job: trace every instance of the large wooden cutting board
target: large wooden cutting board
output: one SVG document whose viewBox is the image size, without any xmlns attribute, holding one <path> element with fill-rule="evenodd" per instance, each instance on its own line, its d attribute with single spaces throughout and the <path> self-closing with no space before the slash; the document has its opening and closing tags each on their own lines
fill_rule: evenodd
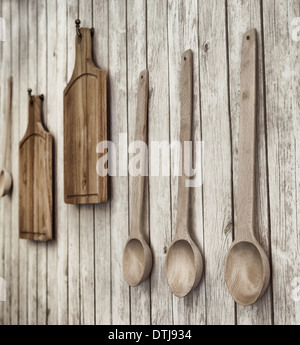
<svg viewBox="0 0 300 345">
<path fill-rule="evenodd" d="M 85 204 L 106 202 L 108 197 L 107 176 L 102 177 L 97 174 L 96 168 L 97 160 L 101 157 L 96 152 L 97 143 L 107 140 L 107 108 L 106 71 L 100 69 L 95 66 L 92 59 L 92 41 L 90 29 L 84 28 L 80 28 L 81 38 L 76 35 L 75 41 L 76 49 L 76 57 L 74 70 L 71 78 L 64 91 L 64 191 L 65 203 L 74 204 Z"/>
<path fill-rule="evenodd" d="M 47 241 L 53 239 L 53 209 L 52 156 L 53 138 L 51 134 L 44 129 L 41 118 L 42 108 L 42 101 L 39 96 L 32 96 L 32 102 L 29 100 L 29 117 L 27 130 L 19 146 L 19 234 L 20 238 L 40 241 Z"/>
</svg>

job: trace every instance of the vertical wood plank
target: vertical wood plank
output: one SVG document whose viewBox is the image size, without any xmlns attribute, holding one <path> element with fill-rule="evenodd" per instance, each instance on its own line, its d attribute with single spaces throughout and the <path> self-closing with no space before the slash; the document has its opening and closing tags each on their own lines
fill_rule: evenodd
<svg viewBox="0 0 300 345">
<path fill-rule="evenodd" d="M 48 98 L 47 89 L 47 26 L 46 15 L 47 7 L 46 0 L 37 1 L 37 43 L 36 41 L 37 49 L 37 85 L 36 94 L 44 94 L 45 100 L 46 102 Z M 47 243 L 38 243 L 37 246 L 37 307 L 37 323 L 45 326 L 47 313 L 46 312 L 47 286 Z M 45 124 L 48 125 L 48 115 L 45 106 L 47 102 L 42 103 Z"/>
<path fill-rule="evenodd" d="M 169 142 L 169 117 L 168 52 L 168 37 L 167 26 L 168 14 L 167 1 L 163 0 L 151 0 L 147 2 L 147 38 L 149 81 L 149 86 L 150 94 L 148 116 L 149 120 L 148 139 L 151 146 L 151 141 L 165 141 Z M 150 208 L 150 238 L 152 250 L 155 254 L 151 276 L 151 320 L 152 324 L 173 324 L 172 309 L 172 297 L 167 282 L 165 270 L 165 264 L 167 248 L 171 241 L 171 220 L 170 197 L 170 176 L 149 176 Z M 150 154 L 149 165 L 153 164 L 151 154 L 152 150 L 150 145 L 149 154 Z"/>
<path fill-rule="evenodd" d="M 111 251 L 110 226 L 110 200 L 105 204 L 95 205 L 95 323 L 102 325 L 111 323 L 111 265 L 110 261 Z M 98 67 L 107 71 L 109 67 L 108 54 L 108 0 L 103 0 L 99 1 L 93 0 L 93 25 L 95 29 L 95 34 L 93 38 L 93 58 L 95 63 Z M 108 120 L 109 118 L 109 109 L 108 111 Z"/>
<path fill-rule="evenodd" d="M 1 62 L 0 69 L 0 112 L 0 119 L 1 123 L 4 123 L 3 112 L 3 108 L 1 105 L 3 104 L 2 100 L 3 90 L 2 78 L 3 70 L 3 62 L 2 53 L 3 49 L 2 48 L 2 44 L 0 44 L 0 64 Z M 3 259 L 4 247 L 3 243 L 4 239 L 4 235 L 3 230 L 0 234 L 0 277 L 4 277 L 3 271 L 4 271 L 3 267 L 4 261 Z M 4 321 L 4 303 L 0 303 L 0 325 L 3 325 Z M 4 203 L 0 202 L 0 228 L 3 229 L 3 223 L 4 219 L 3 214 L 3 204 Z M 0 16 L 2 16 L 2 0 L 0 0 Z M 3 160 L 3 154 L 1 151 L 0 155 L 0 159 Z"/>
<path fill-rule="evenodd" d="M 94 313 L 94 205 L 80 205 L 80 281 L 81 303 L 81 324 L 94 324 L 95 320 Z M 79 2 L 79 17 L 81 21 L 81 26 L 83 27 L 92 28 L 92 0 L 85 1 L 81 0 Z M 96 156 L 96 151 L 94 153 Z"/>
<path fill-rule="evenodd" d="M 12 197 L 11 193 L 2 199 L 4 216 L 4 225 L 3 229 L 4 237 L 4 278 L 6 281 L 6 296 L 4 320 L 5 324 L 11 324 L 11 281 L 12 277 L 11 262 L 11 215 Z M 11 57 L 11 46 L 12 42 L 11 37 L 11 14 L 10 1 L 6 0 L 2 0 L 2 16 L 6 22 L 6 41 L 2 42 L 3 48 L 2 56 L 4 67 L 4 72 L 2 76 L 3 96 L 4 113 L 6 117 L 6 107 L 8 100 L 7 81 L 12 72 Z M 7 152 L 5 166 L 7 170 L 11 173 L 11 128 L 10 126 L 7 141 Z"/>
<path fill-rule="evenodd" d="M 204 220 L 204 233 L 205 245 L 204 250 L 207 324 L 233 324 L 235 319 L 234 310 L 234 303 L 226 288 L 224 274 L 225 257 L 232 240 L 231 230 L 232 226 L 232 197 L 231 188 L 232 184 L 231 167 L 231 152 L 230 121 L 228 109 L 228 75 L 227 66 L 225 1 L 214 0 L 209 2 L 203 0 L 199 0 L 198 6 L 199 12 L 200 65 L 200 70 L 202 130 L 204 145 L 204 175 L 203 194 Z"/>
<path fill-rule="evenodd" d="M 299 90 L 299 76 L 300 72 L 299 57 L 299 42 L 292 40 L 292 21 L 294 17 L 299 17 L 299 1 L 295 0 L 283 1 L 272 1 L 268 0 L 263 2 L 264 45 L 265 67 L 266 102 L 267 135 L 270 209 L 271 233 L 272 277 L 274 312 L 274 324 L 300 324 L 299 302 L 293 296 L 295 285 L 293 285 L 299 275 L 300 266 L 299 259 L 299 209 L 297 205 L 300 185 L 299 180 L 299 132 L 300 124 L 299 115 L 300 109 Z"/>
<path fill-rule="evenodd" d="M 1 90 L 0 97 L 1 103 L 0 107 L 1 111 L 0 120 L 1 118 L 1 123 L 4 123 L 4 118 L 3 114 L 5 113 L 4 108 L 3 102 L 4 98 L 4 90 L 3 77 L 4 73 L 3 52 L 3 44 L 1 44 L 0 47 L 0 51 L 1 55 L 0 56 L 1 60 L 0 73 Z M 0 238 L 0 277 L 4 278 L 4 231 L 1 231 Z M 0 200 L 0 213 L 1 217 L 0 221 L 1 229 L 4 229 L 4 208 L 3 210 L 4 205 L 3 201 L 5 199 Z M 0 324 L 3 325 L 4 323 L 4 317 L 5 305 L 4 303 L 0 303 Z M 0 2 L 0 13 L 2 17 L 2 0 Z M 3 160 L 3 152 L 0 153 L 1 160 Z"/>
<path fill-rule="evenodd" d="M 20 54 L 19 47 L 19 29 L 20 23 L 19 2 L 16 0 L 11 0 L 12 28 L 12 59 L 11 57 L 12 65 L 13 84 L 12 103 L 12 128 L 11 132 L 12 144 L 12 177 L 14 182 L 13 186 L 12 201 L 12 241 L 11 252 L 12 258 L 11 263 L 12 267 L 11 298 L 11 324 L 17 325 L 19 320 L 19 243 L 18 220 L 18 156 L 19 132 L 19 84 L 20 80 L 19 71 L 19 58 Z"/>
<path fill-rule="evenodd" d="M 198 63 L 199 59 L 198 48 L 198 11 L 197 0 L 188 2 L 180 0 L 169 1 L 168 20 L 169 48 L 169 71 L 170 105 L 170 129 L 171 141 L 179 141 L 180 125 L 180 78 L 181 54 L 188 49 L 192 49 L 193 55 L 193 114 L 192 139 L 199 142 L 201 138 L 200 105 L 199 90 L 199 68 Z M 187 296 L 180 299 L 173 295 L 173 311 L 175 324 L 205 324 L 205 288 L 204 279 L 202 279 L 198 287 Z M 195 188 L 190 188 L 191 206 L 190 233 L 201 250 L 203 252 L 203 224 L 202 201 L 202 186 Z M 172 203 L 172 235 L 175 235 L 177 209 L 177 197 L 178 177 L 174 177 L 174 164 L 172 155 L 171 173 Z"/>
<path fill-rule="evenodd" d="M 80 324 L 80 292 L 79 281 L 80 277 L 79 272 L 79 255 L 80 251 L 79 232 L 79 207 L 76 205 L 68 205 L 68 254 L 69 252 L 68 261 L 68 265 L 69 281 L 71 282 L 68 287 L 69 300 L 68 298 L 69 325 Z M 67 80 L 70 80 L 74 68 L 75 60 L 75 37 L 76 33 L 75 28 L 75 21 L 78 17 L 78 0 L 68 0 L 68 17 L 67 22 L 68 28 L 67 43 L 68 41 L 67 62 Z"/>
<path fill-rule="evenodd" d="M 127 81 L 126 20 L 126 1 L 110 0 L 109 3 L 109 74 L 110 96 L 109 100 L 110 108 L 110 138 L 119 150 L 119 133 L 127 133 Z M 130 311 L 129 288 L 123 276 L 122 267 L 122 254 L 128 235 L 128 176 L 121 176 L 117 171 L 117 176 L 111 177 L 111 251 L 112 317 L 112 324 L 130 324 Z M 119 152 L 117 154 L 117 162 L 127 156 L 127 148 L 124 155 Z"/>
<path fill-rule="evenodd" d="M 64 203 L 63 162 L 63 131 L 63 91 L 67 83 L 67 23 L 67 1 L 57 1 L 57 38 L 56 45 L 57 62 L 56 66 L 57 82 L 56 96 L 57 102 L 56 117 L 56 160 L 55 164 L 56 168 L 55 182 L 57 190 L 56 194 L 57 214 L 57 229 L 56 233 L 57 243 L 57 274 L 58 290 L 57 301 L 58 309 L 57 324 L 68 324 L 68 237 L 68 206 Z"/>
<path fill-rule="evenodd" d="M 139 78 L 139 73 L 147 67 L 146 26 L 146 0 L 131 0 L 127 2 L 127 53 L 128 97 L 128 143 L 135 141 L 135 125 L 136 121 L 137 91 Z M 150 310 L 150 279 L 147 279 L 144 283 L 136 287 L 130 288 L 131 314 L 131 324 L 150 324 L 151 319 Z M 149 239 L 149 217 L 148 213 L 149 209 L 148 190 L 148 178 L 145 176 L 145 186 L 143 208 L 144 212 L 143 217 L 143 231 Z M 132 194 L 131 187 L 132 178 L 130 176 L 129 181 L 129 206 L 131 203 L 131 199 L 136 197 Z M 130 209 L 129 218 L 135 216 Z"/>
<path fill-rule="evenodd" d="M 261 1 L 257 0 L 251 2 L 243 2 L 235 0 L 228 0 L 228 42 L 230 97 L 230 108 L 232 140 L 233 178 L 234 206 L 234 210 L 237 210 L 236 200 L 238 183 L 237 179 L 238 167 L 239 117 L 240 115 L 240 85 L 241 53 L 242 39 L 244 32 L 255 26 L 257 31 L 258 47 L 258 95 L 257 100 L 258 104 L 257 113 L 257 154 L 256 177 L 256 234 L 259 241 L 268 254 L 269 250 L 269 221 L 268 198 L 267 170 L 266 149 L 266 137 L 264 97 L 263 62 L 263 49 L 261 29 Z M 246 307 L 237 305 L 237 324 L 272 324 L 272 312 L 271 287 L 269 286 L 268 290 L 262 298 L 252 306 Z M 236 223 L 236 213 L 234 218 Z"/>
<path fill-rule="evenodd" d="M 1 81 L 0 90 L 0 108 L 1 112 L 0 117 L 1 123 L 4 123 L 4 117 L 5 111 L 4 113 L 3 99 L 4 95 L 3 94 L 4 87 L 2 81 L 2 77 L 4 72 L 3 55 L 3 48 L 1 43 L 0 48 L 0 59 L 1 63 L 0 68 L 0 83 Z M 0 277 L 4 278 L 4 231 L 2 231 L 0 235 Z M 1 215 L 0 223 L 1 229 L 4 229 L 4 212 L 3 207 L 4 205 L 2 201 L 0 201 L 0 217 Z M 4 325 L 4 313 L 5 305 L 4 303 L 0 303 L 0 325 Z M 0 14 L 2 17 L 2 0 L 0 0 Z M 0 157 L 3 162 L 3 152 L 0 152 Z"/>
<path fill-rule="evenodd" d="M 53 209 L 54 213 L 54 240 L 47 243 L 47 254 L 48 258 L 47 263 L 47 324 L 50 325 L 57 324 L 58 318 L 58 285 L 57 262 L 57 234 L 62 230 L 58 228 L 58 209 L 57 205 L 58 195 L 57 197 L 58 190 L 56 180 L 57 182 L 57 163 L 58 165 L 56 150 L 57 152 L 57 121 L 56 116 L 58 116 L 57 109 L 57 57 L 57 15 L 56 1 L 48 1 L 47 4 L 47 96 L 44 102 L 44 108 L 47 114 L 47 126 L 49 130 L 54 137 L 54 162 L 54 171 L 53 175 L 54 179 L 54 191 L 53 195 L 54 205 Z"/>
<path fill-rule="evenodd" d="M 19 111 L 20 115 L 19 122 L 19 141 L 21 140 L 25 133 L 27 127 L 28 115 L 28 97 L 27 93 L 28 83 L 28 33 L 28 11 L 27 13 L 28 0 L 19 2 L 20 10 L 20 21 L 19 25 L 20 39 L 20 71 L 23 71 L 20 75 L 19 104 Z M 23 325 L 27 324 L 28 318 L 27 290 L 28 274 L 27 270 L 28 268 L 28 240 L 19 240 L 19 324 Z"/>
<path fill-rule="evenodd" d="M 33 94 L 37 94 L 37 43 L 37 0 L 28 0 L 28 69 L 28 86 L 33 90 Z M 28 324 L 33 325 L 37 324 L 37 288 L 38 284 L 37 267 L 37 243 L 33 241 L 28 241 L 28 268 L 27 266 L 28 274 L 27 288 L 28 316 Z M 23 109 L 28 109 L 28 96 L 27 99 L 27 106 Z M 27 117 L 28 120 L 28 114 Z"/>
</svg>

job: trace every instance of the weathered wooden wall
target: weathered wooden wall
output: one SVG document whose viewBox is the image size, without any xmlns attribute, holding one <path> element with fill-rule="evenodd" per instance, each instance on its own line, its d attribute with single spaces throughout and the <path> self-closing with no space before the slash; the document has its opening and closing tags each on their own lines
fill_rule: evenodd
<svg viewBox="0 0 300 345">
<path fill-rule="evenodd" d="M 300 0 L 126 0 L 0 0 L 0 15 L 6 19 L 6 42 L 1 42 L 1 103 L 1 140 L 4 128 L 5 90 L 8 76 L 13 75 L 13 104 L 10 149 L 6 165 L 12 173 L 14 181 L 12 194 L 0 200 L 0 276 L 7 280 L 7 302 L 0 302 L 0 324 L 261 324 L 300 324 L 300 304 L 297 287 L 300 283 L 300 201 L 300 96 L 300 42 L 292 39 L 292 20 L 300 15 Z M 154 254 L 154 264 L 151 277 L 139 287 L 129 288 L 122 276 L 122 253 L 127 238 L 130 213 L 129 206 L 131 195 L 130 178 L 121 176 L 111 178 L 112 196 L 106 205 L 77 206 L 63 204 L 63 90 L 73 71 L 75 28 L 74 21 L 78 16 L 83 26 L 95 28 L 94 43 L 94 58 L 99 67 L 108 70 L 109 95 L 110 137 L 117 144 L 121 133 L 128 133 L 128 140 L 132 141 L 134 134 L 137 83 L 139 71 L 147 67 L 150 73 L 149 140 L 175 140 L 179 138 L 179 88 L 180 54 L 191 47 L 194 55 L 194 103 L 193 132 L 194 140 L 204 140 L 204 186 L 192 190 L 191 231 L 205 258 L 205 272 L 200 284 L 187 298 L 178 299 L 169 292 L 165 272 L 166 251 L 174 233 L 176 219 L 177 185 L 175 177 L 149 177 L 145 199 L 145 224 Z M 240 64 L 242 33 L 254 26 L 258 31 L 259 71 L 257 175 L 256 185 L 257 234 L 270 259 L 272 267 L 271 283 L 264 296 L 252 307 L 236 306 L 226 288 L 224 278 L 224 258 L 233 238 L 236 213 Z M 27 87 L 32 87 L 34 94 L 45 93 L 44 111 L 46 124 L 55 137 L 55 241 L 45 244 L 18 239 L 18 144 L 27 126 Z"/>
</svg>

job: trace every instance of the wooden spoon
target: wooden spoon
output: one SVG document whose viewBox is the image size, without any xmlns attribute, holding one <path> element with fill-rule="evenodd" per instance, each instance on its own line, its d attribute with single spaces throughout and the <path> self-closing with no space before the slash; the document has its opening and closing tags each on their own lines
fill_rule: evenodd
<svg viewBox="0 0 300 345">
<path fill-rule="evenodd" d="M 200 251 L 189 235 L 189 187 L 185 186 L 186 178 L 183 174 L 178 179 L 178 197 L 177 210 L 176 233 L 167 254 L 166 269 L 168 283 L 172 291 L 176 296 L 181 297 L 186 295 L 197 286 L 202 276 L 203 266 L 202 256 Z M 192 108 L 193 82 L 193 58 L 191 49 L 182 54 L 181 61 L 181 89 L 180 93 L 181 107 L 180 138 L 182 149 L 184 148 L 184 141 L 191 141 Z"/>
<path fill-rule="evenodd" d="M 8 81 L 8 95 L 7 102 L 6 115 L 5 122 L 6 120 L 5 137 L 4 154 L 3 158 L 2 169 L 0 172 L 0 197 L 2 197 L 6 195 L 10 192 L 12 184 L 12 179 L 11 175 L 4 167 L 6 162 L 6 158 L 8 147 L 8 134 L 10 127 L 9 125 L 11 120 L 12 90 L 12 77 L 10 77 Z"/>
<path fill-rule="evenodd" d="M 134 286 L 138 285 L 144 281 L 148 276 L 152 267 L 152 254 L 149 246 L 145 239 L 141 228 L 142 224 L 143 199 L 144 191 L 144 176 L 139 175 L 132 177 L 132 195 L 130 209 L 131 213 L 130 224 L 130 234 L 124 250 L 123 259 L 123 272 L 125 279 L 129 285 Z M 136 118 L 135 141 L 141 141 L 146 142 L 147 138 L 147 119 L 148 97 L 148 70 L 145 70 L 140 73 L 137 97 L 137 113 Z M 144 157 L 144 162 L 140 162 L 141 166 L 145 167 L 145 155 Z"/>
<path fill-rule="evenodd" d="M 263 294 L 266 289 L 269 282 L 270 274 L 270 270 L 268 258 L 265 252 L 255 237 L 254 232 L 254 199 L 255 177 L 255 153 L 256 131 L 256 103 L 257 49 L 256 30 L 252 29 L 244 34 L 242 46 L 241 79 L 241 99 L 239 133 L 239 148 L 237 210 L 237 221 L 235 239 L 226 257 L 225 272 L 225 278 L 228 289 L 235 301 L 242 305 L 251 305 Z"/>
</svg>

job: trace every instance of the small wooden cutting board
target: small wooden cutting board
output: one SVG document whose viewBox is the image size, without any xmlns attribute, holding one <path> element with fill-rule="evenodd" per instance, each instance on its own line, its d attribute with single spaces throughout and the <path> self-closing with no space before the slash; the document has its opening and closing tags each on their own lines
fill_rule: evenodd
<svg viewBox="0 0 300 345">
<path fill-rule="evenodd" d="M 72 76 L 64 91 L 64 191 L 65 203 L 72 204 L 85 204 L 106 202 L 108 197 L 107 176 L 98 176 L 96 169 L 97 160 L 101 157 L 96 152 L 96 147 L 99 142 L 107 140 L 107 108 L 106 71 L 100 69 L 95 66 L 92 59 L 92 45 L 91 30 L 86 28 L 80 28 L 81 38 L 77 34 L 75 39 L 76 51 L 76 55 L 74 71 Z"/>
<path fill-rule="evenodd" d="M 27 130 L 19 146 L 19 238 L 40 241 L 45 241 L 52 240 L 53 236 L 53 206 L 52 157 L 53 138 L 51 134 L 44 129 L 41 118 L 42 110 L 42 99 L 38 96 L 31 96 L 31 101 L 29 101 L 29 117 Z"/>
</svg>

